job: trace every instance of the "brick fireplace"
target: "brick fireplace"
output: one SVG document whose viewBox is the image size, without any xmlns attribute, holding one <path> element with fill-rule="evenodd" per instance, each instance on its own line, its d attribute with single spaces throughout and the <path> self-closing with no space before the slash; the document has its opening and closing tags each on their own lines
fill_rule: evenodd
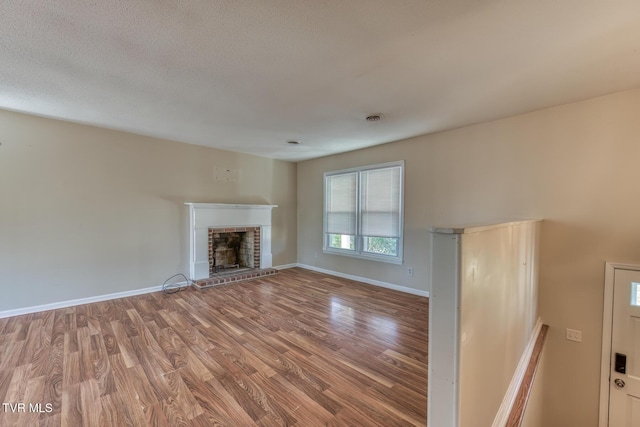
<svg viewBox="0 0 640 427">
<path fill-rule="evenodd" d="M 205 287 L 244 280 L 276 273 L 272 266 L 271 241 L 271 212 L 275 205 L 255 205 L 196 203 L 186 203 L 189 207 L 189 251 L 190 275 L 198 287 Z"/>
</svg>

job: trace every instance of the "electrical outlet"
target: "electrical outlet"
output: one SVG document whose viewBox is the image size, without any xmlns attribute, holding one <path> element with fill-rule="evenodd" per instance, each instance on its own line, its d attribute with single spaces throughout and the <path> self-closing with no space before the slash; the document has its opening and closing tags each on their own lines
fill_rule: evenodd
<svg viewBox="0 0 640 427">
<path fill-rule="evenodd" d="M 572 341 L 578 342 L 582 342 L 582 332 L 577 330 L 569 329 L 567 327 L 566 332 L 566 339 Z"/>
<path fill-rule="evenodd" d="M 413 267 L 409 267 L 407 270 L 407 276 L 409 277 L 413 277 L 414 275 L 414 271 Z"/>
</svg>

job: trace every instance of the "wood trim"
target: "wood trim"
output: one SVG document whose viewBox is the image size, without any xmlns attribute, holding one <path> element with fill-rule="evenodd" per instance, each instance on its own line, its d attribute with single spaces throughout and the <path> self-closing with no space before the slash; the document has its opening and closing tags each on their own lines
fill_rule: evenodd
<svg viewBox="0 0 640 427">
<path fill-rule="evenodd" d="M 538 318 L 532 332 L 529 337 L 526 347 L 522 353 L 519 361 L 500 406 L 492 423 L 492 427 L 505 427 L 517 397 L 520 388 L 524 380 L 529 363 L 532 357 L 535 346 L 543 325 L 541 318 Z"/>
<path fill-rule="evenodd" d="M 522 382 L 519 389 L 506 424 L 506 427 L 518 427 L 521 425 L 524 415 L 527 403 L 535 378 L 539 362 L 546 337 L 549 327 L 548 325 L 543 325 L 537 339 Z"/>
</svg>

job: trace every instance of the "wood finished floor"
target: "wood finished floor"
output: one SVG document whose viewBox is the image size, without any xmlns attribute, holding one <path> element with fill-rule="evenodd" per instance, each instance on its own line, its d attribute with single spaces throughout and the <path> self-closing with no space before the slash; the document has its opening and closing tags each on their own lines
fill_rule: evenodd
<svg viewBox="0 0 640 427">
<path fill-rule="evenodd" d="M 27 412 L 14 412 L 6 405 L 0 408 L 0 426 L 305 426 L 426 426 L 428 299 L 295 268 L 266 278 L 202 290 L 191 288 L 169 296 L 161 292 L 9 318 L 0 319 L 0 403 L 25 403 Z M 42 403 L 41 412 L 29 412 L 28 404 Z"/>
</svg>

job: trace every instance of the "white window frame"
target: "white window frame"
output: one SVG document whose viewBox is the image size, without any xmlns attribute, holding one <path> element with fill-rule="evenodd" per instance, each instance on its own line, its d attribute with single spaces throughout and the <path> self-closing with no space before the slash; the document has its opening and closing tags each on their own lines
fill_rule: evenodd
<svg viewBox="0 0 640 427">
<path fill-rule="evenodd" d="M 405 161 L 398 161 L 378 164 L 326 172 L 323 175 L 323 253 L 357 258 L 396 264 L 403 264 L 404 228 L 404 183 Z M 361 193 L 360 172 L 399 166 L 400 170 L 399 223 L 400 234 L 398 240 L 397 255 L 393 255 L 377 254 L 363 251 L 364 237 L 361 232 Z M 329 233 L 327 233 L 327 177 L 357 172 L 356 191 L 356 230 L 354 250 L 337 248 L 329 246 Z"/>
</svg>

